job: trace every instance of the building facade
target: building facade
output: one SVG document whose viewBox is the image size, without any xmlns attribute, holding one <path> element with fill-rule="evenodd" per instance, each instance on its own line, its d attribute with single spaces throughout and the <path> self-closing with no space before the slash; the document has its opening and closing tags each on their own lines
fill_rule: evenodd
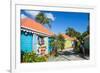
<svg viewBox="0 0 100 73">
<path fill-rule="evenodd" d="M 54 34 L 46 28 L 41 24 L 29 18 L 22 18 L 21 21 L 21 37 L 20 38 L 21 42 L 20 46 L 21 44 L 21 51 L 26 52 L 32 52 L 33 50 L 36 54 L 45 55 L 43 54 L 48 54 L 50 52 L 49 43 L 50 45 L 49 41 L 50 37 Z"/>
</svg>

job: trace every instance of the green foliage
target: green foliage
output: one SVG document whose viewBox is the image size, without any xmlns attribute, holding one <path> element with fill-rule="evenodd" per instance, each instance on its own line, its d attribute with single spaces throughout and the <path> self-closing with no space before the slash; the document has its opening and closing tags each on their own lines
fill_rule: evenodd
<svg viewBox="0 0 100 73">
<path fill-rule="evenodd" d="M 44 23 L 43 22 L 45 18 L 44 12 L 43 14 L 42 12 L 40 13 L 36 16 L 35 20 L 40 23 Z"/>
<path fill-rule="evenodd" d="M 37 56 L 35 52 L 34 51 L 30 52 L 26 52 L 20 56 L 22 57 L 21 61 L 22 60 L 21 62 L 26 62 L 30 63 L 35 62 L 42 62 L 46 61 L 46 58 L 43 56 Z"/>
<path fill-rule="evenodd" d="M 25 52 L 22 56 L 22 62 L 32 62 L 33 60 L 36 56 L 35 52 L 33 51 L 31 52 L 27 53 L 29 52 Z"/>
<path fill-rule="evenodd" d="M 63 36 L 60 34 L 59 34 L 57 38 L 58 45 L 58 49 L 59 47 L 62 51 L 64 48 L 65 40 Z"/>
<path fill-rule="evenodd" d="M 43 12 L 41 12 L 36 16 L 35 20 L 40 23 L 44 25 L 48 25 L 49 28 L 51 28 L 51 24 L 49 24 L 53 21 L 49 18 L 47 18 Z"/>
<path fill-rule="evenodd" d="M 83 41 L 84 37 L 88 35 L 89 33 L 89 25 L 87 28 L 87 31 L 83 32 L 82 35 L 79 31 L 78 33 L 74 28 L 69 28 L 66 30 L 66 34 L 72 37 L 76 37 L 77 41 L 76 40 L 77 44 L 76 43 L 75 47 L 74 51 L 79 52 L 80 50 L 80 46 Z"/>
<path fill-rule="evenodd" d="M 88 34 L 89 36 L 90 30 L 90 26 L 88 24 L 87 30 L 84 32 L 83 32 L 81 36 L 83 40 Z"/>
<path fill-rule="evenodd" d="M 84 36 L 85 38 L 88 34 L 87 30 L 86 32 L 83 32 L 81 36 L 82 40 L 84 39 Z"/>
<path fill-rule="evenodd" d="M 88 24 L 87 31 L 86 31 L 89 35 L 90 31 L 90 26 Z"/>
<path fill-rule="evenodd" d="M 77 41 L 77 45 L 75 45 L 75 47 L 74 51 L 78 53 L 80 52 L 80 45 L 81 45 L 80 41 Z"/>
<path fill-rule="evenodd" d="M 58 49 L 62 49 L 60 50 L 64 49 L 64 45 L 65 41 L 63 36 L 60 34 L 57 36 L 55 36 L 51 38 L 50 46 L 58 50 Z"/>
<path fill-rule="evenodd" d="M 70 26 L 67 30 L 66 28 L 66 34 L 70 36 L 70 37 L 74 37 L 79 38 L 81 35 L 81 33 L 76 31 L 74 28 L 70 28 Z"/>
<path fill-rule="evenodd" d="M 36 62 L 45 62 L 46 60 L 47 59 L 43 56 L 39 56 L 41 57 L 37 57 L 33 60 Z"/>
</svg>

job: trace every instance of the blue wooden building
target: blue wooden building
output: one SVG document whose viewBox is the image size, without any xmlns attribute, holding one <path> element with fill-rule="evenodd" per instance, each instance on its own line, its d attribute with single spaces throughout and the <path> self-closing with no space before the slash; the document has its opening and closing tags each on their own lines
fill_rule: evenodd
<svg viewBox="0 0 100 73">
<path fill-rule="evenodd" d="M 51 36 L 55 35 L 53 34 L 54 33 L 50 31 L 45 27 L 41 24 L 29 18 L 22 18 L 21 21 L 21 31 L 20 42 L 21 40 L 20 48 L 21 46 L 21 51 L 26 52 L 30 52 L 35 51 L 37 55 L 38 54 L 48 54 L 51 50 L 49 41 Z"/>
</svg>

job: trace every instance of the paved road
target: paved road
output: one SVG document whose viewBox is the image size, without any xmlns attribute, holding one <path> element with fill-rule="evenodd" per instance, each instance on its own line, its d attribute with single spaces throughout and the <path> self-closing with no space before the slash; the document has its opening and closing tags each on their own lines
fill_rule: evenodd
<svg viewBox="0 0 100 73">
<path fill-rule="evenodd" d="M 51 57 L 47 60 L 50 61 L 69 61 L 74 60 L 72 61 L 77 60 L 84 60 L 86 59 L 82 58 L 78 55 L 72 55 L 68 56 L 62 55 L 57 56 L 59 57 Z"/>
<path fill-rule="evenodd" d="M 49 57 L 48 61 L 68 61 L 81 60 L 87 60 L 79 56 L 79 54 L 75 54 L 72 50 L 68 50 L 68 51 L 59 52 L 59 55 L 56 57 Z"/>
</svg>

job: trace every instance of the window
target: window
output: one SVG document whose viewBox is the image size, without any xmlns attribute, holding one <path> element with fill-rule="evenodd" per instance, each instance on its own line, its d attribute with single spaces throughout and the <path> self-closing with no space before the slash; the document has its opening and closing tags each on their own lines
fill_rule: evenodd
<svg viewBox="0 0 100 73">
<path fill-rule="evenodd" d="M 42 36 L 38 36 L 38 44 L 40 45 L 44 45 L 44 38 Z"/>
</svg>

